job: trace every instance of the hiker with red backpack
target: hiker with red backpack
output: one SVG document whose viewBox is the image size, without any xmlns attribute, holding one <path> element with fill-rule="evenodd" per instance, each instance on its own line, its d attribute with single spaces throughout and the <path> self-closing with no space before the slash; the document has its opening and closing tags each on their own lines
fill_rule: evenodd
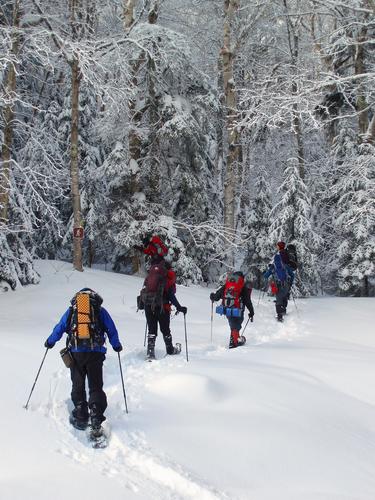
<svg viewBox="0 0 375 500">
<path fill-rule="evenodd" d="M 242 345 L 246 342 L 246 337 L 240 335 L 240 332 L 244 318 L 244 311 L 246 306 L 249 312 L 249 317 L 253 322 L 254 310 L 251 299 L 251 289 L 245 282 L 244 274 L 240 271 L 228 273 L 225 284 L 216 291 L 210 294 L 210 300 L 213 302 L 222 300 L 222 304 L 215 309 L 218 314 L 227 316 L 228 322 L 231 330 L 229 348 L 235 348 Z"/>
<path fill-rule="evenodd" d="M 282 322 L 283 318 L 286 313 L 290 292 L 294 279 L 294 272 L 297 268 L 297 259 L 295 246 L 291 244 L 287 246 L 284 241 L 279 241 L 276 245 L 277 251 L 267 271 L 263 275 L 266 280 L 271 279 L 271 286 L 276 299 L 276 312 L 278 321 Z"/>
<path fill-rule="evenodd" d="M 72 386 L 71 397 L 74 407 L 70 416 L 70 422 L 76 429 L 83 430 L 87 428 L 90 417 L 92 431 L 98 436 L 102 430 L 101 423 L 106 419 L 104 415 L 107 405 L 107 398 L 103 388 L 103 364 L 106 352 L 105 342 L 107 336 L 114 351 L 118 353 L 123 350 L 115 324 L 106 309 L 101 306 L 103 299 L 94 291 L 89 288 L 83 288 L 72 298 L 70 306 L 45 342 L 45 347 L 49 349 L 53 348 L 56 342 L 60 340 L 64 333 L 67 333 L 67 350 L 66 354 L 69 360 L 66 364 L 70 366 Z M 88 380 L 89 397 L 87 401 L 85 384 Z"/>
<path fill-rule="evenodd" d="M 147 344 L 147 359 L 151 361 L 155 358 L 155 345 L 158 332 L 158 324 L 163 335 L 166 348 L 166 353 L 169 355 L 179 354 L 181 351 L 181 344 L 173 345 L 172 337 L 170 329 L 171 304 L 175 306 L 178 312 L 187 313 L 187 308 L 180 305 L 175 295 L 176 291 L 176 275 L 172 268 L 170 263 L 165 262 L 163 258 L 151 265 L 143 285 L 138 301 L 139 309 L 144 309 L 146 317 L 148 329 Z"/>
</svg>

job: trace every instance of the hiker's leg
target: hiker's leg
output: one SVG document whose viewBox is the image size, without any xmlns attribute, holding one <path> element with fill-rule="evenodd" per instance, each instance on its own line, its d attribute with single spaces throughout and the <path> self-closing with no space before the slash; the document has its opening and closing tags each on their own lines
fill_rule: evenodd
<svg viewBox="0 0 375 500">
<path fill-rule="evenodd" d="M 228 317 L 228 320 L 231 332 L 230 337 L 229 346 L 230 348 L 235 347 L 237 347 L 238 343 L 239 336 L 239 332 L 241 328 L 243 319 L 243 316 L 239 317 Z"/>
<path fill-rule="evenodd" d="M 147 352 L 147 356 L 151 357 L 155 357 L 155 345 L 157 334 L 157 328 L 158 322 L 157 315 L 152 310 L 150 306 L 145 306 L 145 311 L 148 329 L 148 337 Z"/>
<path fill-rule="evenodd" d="M 75 407 L 79 404 L 87 401 L 86 396 L 85 384 L 86 376 L 86 371 L 85 366 L 83 362 L 85 357 L 83 355 L 86 353 L 72 353 L 72 355 L 74 362 L 70 369 L 71 375 L 72 386 L 71 397 L 73 403 Z"/>
<path fill-rule="evenodd" d="M 89 389 L 89 403 L 90 413 L 92 424 L 94 417 L 99 425 L 104 419 L 105 421 L 104 413 L 107 407 L 107 398 L 103 388 L 103 363 L 105 359 L 105 353 L 97 352 L 84 353 L 87 354 L 87 359 L 86 366 Z"/>
<path fill-rule="evenodd" d="M 163 311 L 159 313 L 158 319 L 160 327 L 161 332 L 162 332 L 166 348 L 167 355 L 168 354 L 173 354 L 174 352 L 174 348 L 172 340 L 172 337 L 170 329 L 170 313 L 166 311 Z"/>
</svg>

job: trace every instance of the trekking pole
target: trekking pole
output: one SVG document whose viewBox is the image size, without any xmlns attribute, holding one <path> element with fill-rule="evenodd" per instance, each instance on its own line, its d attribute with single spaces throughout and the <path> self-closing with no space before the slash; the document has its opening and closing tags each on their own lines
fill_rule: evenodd
<svg viewBox="0 0 375 500">
<path fill-rule="evenodd" d="M 299 312 L 299 310 L 296 304 L 295 298 L 293 293 L 291 289 L 291 293 L 294 304 L 296 309 L 297 315 L 299 317 L 300 317 Z"/>
<path fill-rule="evenodd" d="M 125 402 L 126 413 L 128 414 L 127 400 L 126 397 L 124 382 L 122 369 L 120 357 L 120 353 L 118 351 L 118 356 L 120 371 L 122 384 L 124 400 Z"/>
<path fill-rule="evenodd" d="M 187 362 L 189 361 L 188 356 L 188 346 L 187 337 L 186 320 L 186 316 L 184 313 L 184 322 L 185 338 L 186 355 L 186 358 Z"/>
<path fill-rule="evenodd" d="M 42 367 L 49 349 L 47 347 L 44 355 L 40 366 L 38 371 L 33 385 L 29 396 L 27 401 L 24 407 L 27 411 L 30 399 L 34 389 L 38 378 Z"/>
<path fill-rule="evenodd" d="M 241 335 L 243 335 L 249 322 L 251 318 L 249 317 L 242 332 L 241 331 Z"/>
<path fill-rule="evenodd" d="M 262 298 L 263 299 L 264 296 L 268 287 L 268 282 L 267 285 L 264 289 L 260 291 L 258 299 L 258 305 L 257 303 L 258 307 Z"/>
<path fill-rule="evenodd" d="M 211 329 L 210 331 L 211 345 L 213 341 L 213 302 L 211 302 Z"/>
<path fill-rule="evenodd" d="M 144 341 L 144 348 L 146 345 L 147 331 L 147 325 L 148 327 L 147 322 L 146 320 L 145 332 Z"/>
</svg>

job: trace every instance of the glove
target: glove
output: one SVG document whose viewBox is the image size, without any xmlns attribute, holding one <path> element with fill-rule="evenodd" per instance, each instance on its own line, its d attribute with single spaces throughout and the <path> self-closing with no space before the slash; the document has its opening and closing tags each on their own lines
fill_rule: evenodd
<svg viewBox="0 0 375 500">
<path fill-rule="evenodd" d="M 123 348 L 121 344 L 118 345 L 114 347 L 113 348 L 114 351 L 119 353 L 120 352 L 124 349 Z"/>
<path fill-rule="evenodd" d="M 55 344 L 56 343 L 49 342 L 48 339 L 47 339 L 44 344 L 44 348 L 45 347 L 49 349 L 53 348 Z"/>
<path fill-rule="evenodd" d="M 215 300 L 215 294 L 212 292 L 210 295 L 210 299 L 213 303 Z"/>
<path fill-rule="evenodd" d="M 185 316 L 187 312 L 187 307 L 183 306 L 181 306 L 178 310 L 178 312 L 182 312 Z"/>
<path fill-rule="evenodd" d="M 249 316 L 251 322 L 253 322 L 254 314 L 254 312 L 249 312 L 248 316 Z"/>
</svg>

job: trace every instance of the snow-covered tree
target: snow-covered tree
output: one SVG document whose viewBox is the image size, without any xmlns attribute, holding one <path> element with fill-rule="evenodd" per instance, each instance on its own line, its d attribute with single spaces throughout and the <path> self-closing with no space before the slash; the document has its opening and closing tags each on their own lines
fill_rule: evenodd
<svg viewBox="0 0 375 500">
<path fill-rule="evenodd" d="M 311 197 L 306 185 L 300 176 L 298 163 L 296 159 L 291 159 L 284 173 L 284 179 L 278 191 L 280 196 L 280 200 L 273 208 L 270 215 L 271 222 L 270 229 L 270 238 L 273 238 L 274 245 L 278 241 L 282 240 L 295 245 L 297 250 L 299 266 L 295 283 L 296 288 L 300 294 L 304 296 L 317 293 L 320 282 L 319 270 L 320 271 L 317 254 L 321 240 L 319 236 L 315 231 L 312 225 L 311 208 Z"/>
<path fill-rule="evenodd" d="M 262 273 L 267 269 L 267 265 L 270 261 L 274 251 L 274 242 L 270 237 L 269 233 L 270 223 L 270 215 L 272 207 L 272 201 L 270 185 L 266 178 L 266 173 L 262 168 L 256 179 L 254 186 L 255 196 L 252 200 L 248 209 L 248 214 L 243 229 L 247 240 L 245 261 L 244 259 L 243 267 L 247 272 L 248 277 L 252 280 L 255 286 L 260 289 L 262 285 Z"/>
<path fill-rule="evenodd" d="M 342 165 L 345 175 L 341 177 L 335 188 L 338 198 L 335 220 L 336 234 L 341 236 L 338 248 L 338 285 L 343 294 L 367 296 L 371 293 L 370 279 L 374 279 L 375 275 L 375 147 L 371 144 L 364 143 L 357 147 L 356 156 L 348 155 Z"/>
</svg>

